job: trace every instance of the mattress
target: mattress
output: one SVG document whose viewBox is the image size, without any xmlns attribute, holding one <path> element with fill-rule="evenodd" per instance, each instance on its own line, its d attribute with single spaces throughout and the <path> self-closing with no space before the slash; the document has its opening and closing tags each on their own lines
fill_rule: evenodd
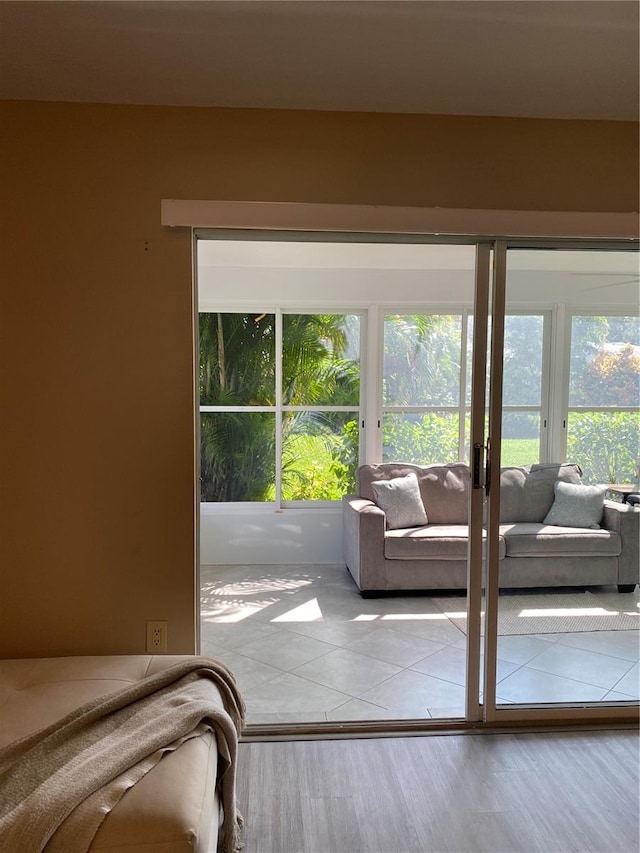
<svg viewBox="0 0 640 853">
<path fill-rule="evenodd" d="M 90 849 L 110 851 L 181 853 L 188 851 L 209 852 L 217 849 L 220 809 L 216 788 L 218 757 L 215 733 L 207 733 L 182 744 L 177 750 L 168 754 L 126 793 L 101 824 Z M 134 655 L 0 660 L 0 747 L 53 723 L 89 700 L 117 691 L 184 659 L 189 656 L 164 656 Z"/>
</svg>

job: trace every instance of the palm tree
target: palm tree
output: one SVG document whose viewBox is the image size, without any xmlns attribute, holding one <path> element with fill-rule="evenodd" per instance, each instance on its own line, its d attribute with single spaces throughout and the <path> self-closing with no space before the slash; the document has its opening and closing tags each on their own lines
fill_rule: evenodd
<svg viewBox="0 0 640 853">
<path fill-rule="evenodd" d="M 275 414 L 271 412 L 251 412 L 250 406 L 275 406 L 275 315 L 217 313 L 200 313 L 200 405 L 245 407 L 243 411 L 201 413 L 201 500 L 206 501 L 257 501 L 272 498 L 275 475 Z M 359 373 L 356 359 L 347 356 L 350 318 L 339 315 L 302 315 L 284 315 L 282 361 L 282 402 L 286 405 L 353 405 L 357 409 L 359 389 Z M 283 447 L 290 435 L 300 428 L 307 434 L 317 426 L 319 430 L 323 415 L 322 411 L 301 416 L 294 412 L 283 420 Z M 289 455 L 288 471 L 294 477 L 299 475 Z"/>
</svg>

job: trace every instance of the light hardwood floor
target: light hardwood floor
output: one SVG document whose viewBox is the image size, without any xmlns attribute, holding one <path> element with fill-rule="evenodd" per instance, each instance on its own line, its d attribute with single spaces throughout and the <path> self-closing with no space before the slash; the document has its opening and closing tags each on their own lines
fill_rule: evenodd
<svg viewBox="0 0 640 853">
<path fill-rule="evenodd" d="M 239 804 L 246 820 L 245 853 L 473 853 L 637 853 L 640 846 L 639 823 L 639 745 L 637 732 L 628 730 L 432 736 L 426 737 L 293 742 L 249 742 L 240 744 L 238 788 Z"/>
</svg>

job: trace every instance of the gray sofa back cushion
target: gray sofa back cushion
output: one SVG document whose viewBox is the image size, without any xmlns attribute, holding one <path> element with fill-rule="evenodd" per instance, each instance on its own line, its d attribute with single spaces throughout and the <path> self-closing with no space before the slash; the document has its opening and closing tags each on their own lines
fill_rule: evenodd
<svg viewBox="0 0 640 853">
<path fill-rule="evenodd" d="M 542 523 L 554 501 L 554 482 L 559 481 L 580 485 L 582 472 L 580 465 L 569 463 L 545 463 L 522 467 L 503 468 L 501 472 L 501 496 L 500 517 L 501 523 L 532 522 Z"/>
<path fill-rule="evenodd" d="M 407 463 L 393 463 L 389 462 L 362 466 L 358 470 L 358 492 L 360 497 L 377 502 L 371 483 L 375 480 L 382 480 L 405 476 L 411 471 L 417 475 L 423 502 L 430 524 L 466 524 L 468 517 L 468 499 L 470 484 L 470 467 L 462 463 L 420 466 Z M 501 523 L 542 523 L 554 501 L 554 484 L 557 480 L 580 485 L 582 472 L 579 465 L 571 463 L 543 463 L 529 466 L 504 468 L 501 472 Z"/>
<path fill-rule="evenodd" d="M 390 479 L 404 476 L 413 471 L 417 476 L 424 505 L 430 524 L 466 524 L 468 516 L 468 497 L 470 481 L 470 474 L 468 466 L 462 463 L 420 466 L 404 463 L 382 463 L 362 466 L 358 469 L 358 486 L 359 496 L 375 502 L 376 498 L 371 483 L 376 480 Z"/>
</svg>

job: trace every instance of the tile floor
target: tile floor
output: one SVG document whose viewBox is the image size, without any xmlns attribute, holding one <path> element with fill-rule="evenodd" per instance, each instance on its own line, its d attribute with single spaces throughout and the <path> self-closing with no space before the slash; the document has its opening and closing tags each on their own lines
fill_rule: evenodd
<svg viewBox="0 0 640 853">
<path fill-rule="evenodd" d="M 437 596 L 402 596 L 363 600 L 344 565 L 286 565 L 280 566 L 203 566 L 201 572 L 201 625 L 202 653 L 218 657 L 233 670 L 247 704 L 247 723 L 339 721 L 462 717 L 464 710 L 465 635 L 438 608 Z M 506 704 L 640 699 L 640 631 L 628 630 L 505 636 L 498 643 L 498 700 Z M 619 597 L 615 588 L 589 588 L 604 601 L 629 610 L 640 607 L 639 591 Z"/>
</svg>

